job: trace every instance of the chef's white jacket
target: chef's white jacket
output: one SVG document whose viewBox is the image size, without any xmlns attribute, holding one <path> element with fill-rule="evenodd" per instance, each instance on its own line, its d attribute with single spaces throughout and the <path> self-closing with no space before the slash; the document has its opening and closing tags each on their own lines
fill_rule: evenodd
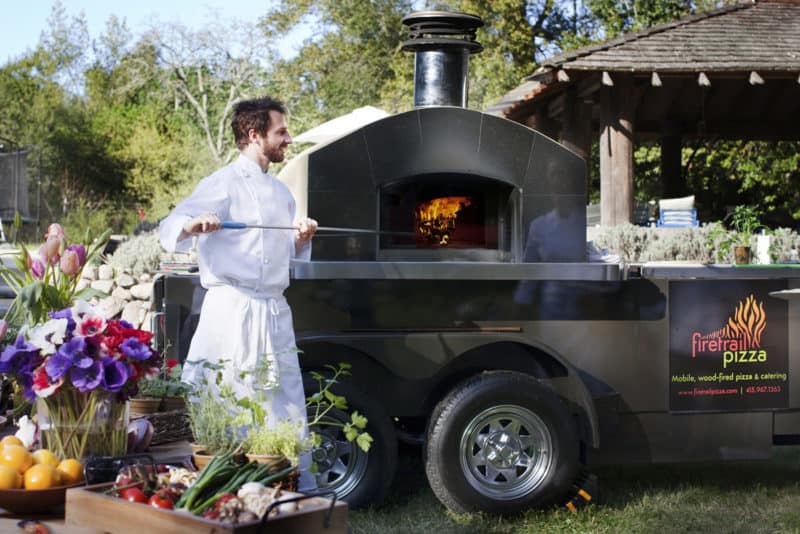
<svg viewBox="0 0 800 534">
<path fill-rule="evenodd" d="M 191 195 L 179 204 L 160 224 L 161 245 L 170 252 L 188 252 L 191 246 L 191 238 L 177 241 L 185 223 L 192 218 L 207 212 L 215 212 L 220 219 L 261 225 L 292 226 L 295 222 L 296 206 L 294 198 L 286 185 L 270 174 L 262 172 L 259 164 L 241 154 L 237 160 L 202 180 Z M 251 229 L 236 230 L 221 229 L 199 236 L 197 245 L 201 284 L 207 288 L 223 285 L 228 285 L 252 296 L 266 298 L 280 296 L 289 284 L 289 263 L 292 258 L 310 259 L 311 245 L 308 241 L 299 250 L 295 249 L 295 231 Z"/>
</svg>

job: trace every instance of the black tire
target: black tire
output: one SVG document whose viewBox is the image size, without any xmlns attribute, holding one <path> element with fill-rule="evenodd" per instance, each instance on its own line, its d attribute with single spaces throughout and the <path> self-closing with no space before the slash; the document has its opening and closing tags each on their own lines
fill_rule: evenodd
<svg viewBox="0 0 800 534">
<path fill-rule="evenodd" d="M 316 475 L 318 491 L 334 491 L 339 499 L 346 501 L 351 509 L 380 504 L 385 497 L 393 480 L 397 463 L 397 439 L 390 419 L 378 403 L 369 399 L 365 395 L 348 383 L 339 383 L 330 389 L 335 393 L 346 397 L 349 412 L 357 411 L 368 419 L 366 430 L 374 440 L 367 454 L 353 442 L 348 442 L 340 428 L 335 426 L 311 426 L 310 430 L 321 436 L 323 442 L 312 450 L 312 459 L 317 469 Z M 333 421 L 342 423 L 350 421 L 350 414 L 333 408 L 328 414 Z M 304 386 L 307 396 L 318 390 L 318 383 L 304 375 Z"/>
<path fill-rule="evenodd" d="M 579 471 L 579 445 L 574 421 L 560 399 L 551 391 L 529 376 L 520 373 L 500 371 L 481 374 L 461 383 L 437 405 L 429 422 L 425 458 L 426 473 L 431 487 L 438 499 L 451 510 L 461 513 L 477 511 L 510 514 L 529 508 L 550 505 L 565 497 Z"/>
</svg>

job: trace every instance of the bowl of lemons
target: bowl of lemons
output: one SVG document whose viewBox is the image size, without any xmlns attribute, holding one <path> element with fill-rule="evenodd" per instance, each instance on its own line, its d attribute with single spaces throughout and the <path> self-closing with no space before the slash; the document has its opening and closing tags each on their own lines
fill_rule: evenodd
<svg viewBox="0 0 800 534">
<path fill-rule="evenodd" d="M 0 440 L 0 508 L 15 514 L 26 514 L 54 512 L 64 505 L 67 488 L 84 485 L 83 465 L 77 459 L 60 459 L 46 448 L 30 451 L 15 436 L 6 436 Z"/>
</svg>

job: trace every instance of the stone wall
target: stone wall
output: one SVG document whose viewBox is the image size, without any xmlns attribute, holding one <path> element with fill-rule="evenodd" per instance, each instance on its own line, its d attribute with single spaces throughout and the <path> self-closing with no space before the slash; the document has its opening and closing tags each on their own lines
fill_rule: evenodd
<svg viewBox="0 0 800 534">
<path fill-rule="evenodd" d="M 102 309 L 108 318 L 120 318 L 132 324 L 134 327 L 150 331 L 152 314 L 151 299 L 153 291 L 153 276 L 147 272 L 135 276 L 124 271 L 118 272 L 110 265 L 104 264 L 99 266 L 88 265 L 84 268 L 81 279 L 78 283 L 78 289 L 89 287 L 105 293 L 109 296 L 90 299 L 90 303 L 95 304 Z"/>
</svg>

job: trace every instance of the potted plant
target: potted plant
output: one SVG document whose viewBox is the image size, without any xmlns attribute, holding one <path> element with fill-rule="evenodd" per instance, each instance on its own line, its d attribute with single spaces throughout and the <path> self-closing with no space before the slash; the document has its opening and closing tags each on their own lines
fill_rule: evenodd
<svg viewBox="0 0 800 534">
<path fill-rule="evenodd" d="M 306 437 L 303 427 L 289 420 L 272 420 L 267 410 L 269 389 L 259 390 L 251 397 L 237 398 L 230 386 L 222 382 L 222 370 L 224 363 L 214 364 L 204 361 L 206 379 L 194 389 L 187 407 L 195 443 L 194 450 L 195 463 L 200 467 L 215 454 L 240 450 L 252 461 L 274 464 L 275 470 L 290 464 L 296 465 L 300 455 L 320 441 L 313 433 Z M 347 410 L 347 399 L 331 392 L 330 388 L 340 377 L 349 373 L 347 363 L 328 367 L 331 376 L 326 377 L 319 373 L 311 373 L 320 385 L 319 390 L 307 398 L 306 408 L 309 426 L 334 425 L 340 427 L 348 441 L 354 441 L 366 452 L 373 438 L 365 431 L 367 419 L 356 412 L 351 413 L 351 422 L 341 423 L 327 416 L 332 409 Z"/>
<path fill-rule="evenodd" d="M 746 205 L 740 205 L 735 208 L 731 218 L 731 226 L 736 232 L 733 246 L 735 264 L 746 264 L 750 263 L 751 253 L 751 238 L 755 231 L 760 225 L 760 213 L 755 207 Z"/>
<path fill-rule="evenodd" d="M 188 397 L 187 408 L 191 429 L 194 441 L 192 445 L 193 456 L 196 466 L 200 468 L 207 464 L 214 455 L 234 451 L 239 448 L 240 439 L 235 432 L 239 410 L 236 409 L 236 400 L 231 387 L 221 384 L 223 362 L 216 364 L 203 362 L 203 367 L 209 372 L 205 374 L 206 380 L 194 386 Z M 214 380 L 207 379 L 210 375 Z"/>
<path fill-rule="evenodd" d="M 137 396 L 131 399 L 131 412 L 141 414 L 151 414 L 160 411 L 172 411 L 186 408 L 185 398 L 191 388 L 189 384 L 181 381 L 181 366 L 176 359 L 170 359 L 165 361 L 158 375 L 149 378 L 141 383 Z"/>
<path fill-rule="evenodd" d="M 708 245 L 711 250 L 716 249 L 716 257 L 718 262 L 723 262 L 730 258 L 732 251 L 734 256 L 734 262 L 738 264 L 746 264 L 750 262 L 750 250 L 752 234 L 760 226 L 759 213 L 755 207 L 740 204 L 729 216 L 728 230 L 721 222 L 712 222 L 708 237 Z"/>
<path fill-rule="evenodd" d="M 292 463 L 296 463 L 301 453 L 319 444 L 320 437 L 311 431 L 309 438 L 303 438 L 303 429 L 294 423 L 284 420 L 271 425 L 267 424 L 268 416 L 264 408 L 264 399 L 246 399 L 239 404 L 246 407 L 245 418 L 240 420 L 248 429 L 241 446 L 249 458 L 258 461 L 274 461 L 278 458 L 285 457 Z M 338 366 L 328 365 L 329 377 L 315 371 L 310 374 L 318 384 L 320 389 L 307 397 L 306 408 L 309 427 L 332 426 L 340 427 L 347 441 L 354 441 L 363 450 L 367 452 L 372 441 L 371 437 L 365 430 L 368 420 L 357 412 L 350 414 L 351 420 L 345 424 L 328 417 L 332 409 L 347 411 L 347 399 L 343 396 L 334 394 L 330 388 L 341 377 L 349 374 L 349 365 L 341 362 Z"/>
</svg>

